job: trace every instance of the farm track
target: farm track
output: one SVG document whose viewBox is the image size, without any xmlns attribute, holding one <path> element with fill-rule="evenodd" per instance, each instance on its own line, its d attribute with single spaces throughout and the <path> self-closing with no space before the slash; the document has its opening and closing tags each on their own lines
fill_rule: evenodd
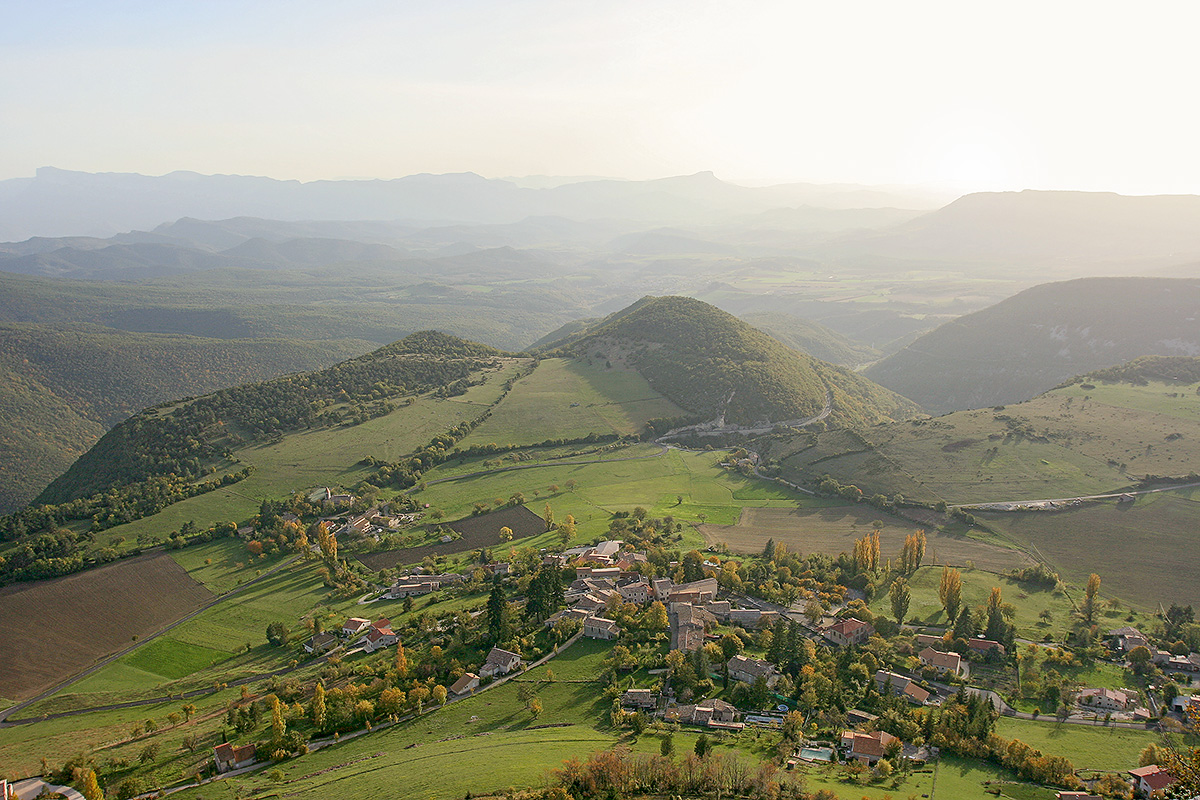
<svg viewBox="0 0 1200 800">
<path fill-rule="evenodd" d="M 194 697 L 212 693 L 211 687 L 175 695 L 125 702 L 50 714 L 38 717 L 14 720 L 9 718 L 14 714 L 54 695 L 139 648 L 151 642 L 197 616 L 294 563 L 298 557 L 294 557 L 280 563 L 253 579 L 217 597 L 181 618 L 169 624 L 153 634 L 126 648 L 111 655 L 40 694 L 0 712 L 0 727 L 9 727 L 97 711 L 112 710 L 161 703 L 174 699 Z M 273 674 L 284 674 L 312 662 L 306 664 L 231 682 L 230 685 L 239 685 L 267 677 Z"/>
<path fill-rule="evenodd" d="M 1124 492 L 1118 492 L 1063 498 L 1052 498 L 1036 500 L 1006 501 L 994 501 L 982 503 L 971 503 L 951 505 L 950 508 L 962 508 L 970 510 L 991 511 L 1019 511 L 1036 510 L 1027 507 L 1042 503 L 1068 503 L 1095 500 L 1116 499 L 1124 495 L 1135 497 L 1192 488 L 1200 487 L 1200 483 L 1189 483 L 1158 488 Z"/>
</svg>

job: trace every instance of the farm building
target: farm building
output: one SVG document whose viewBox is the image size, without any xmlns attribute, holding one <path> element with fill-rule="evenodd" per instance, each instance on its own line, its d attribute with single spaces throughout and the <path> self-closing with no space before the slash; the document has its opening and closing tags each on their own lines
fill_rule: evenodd
<svg viewBox="0 0 1200 800">
<path fill-rule="evenodd" d="M 850 730 L 846 730 L 841 737 L 841 748 L 848 759 L 853 759 L 869 765 L 873 765 L 884 757 L 890 744 L 901 742 L 897 737 L 882 731 L 867 733 Z"/>
<path fill-rule="evenodd" d="M 651 689 L 628 689 L 623 694 L 621 698 L 621 706 L 629 708 L 635 708 L 645 710 L 652 710 L 657 706 L 657 701 Z"/>
<path fill-rule="evenodd" d="M 236 747 L 228 743 L 222 743 L 214 748 L 214 760 L 217 772 L 221 773 L 251 765 L 256 762 L 256 746 L 252 744 L 247 744 Z"/>
<path fill-rule="evenodd" d="M 837 622 L 820 630 L 826 638 L 835 643 L 840 647 L 846 647 L 863 644 L 875 631 L 872 625 L 852 617 Z"/>
<path fill-rule="evenodd" d="M 521 655 L 495 647 L 489 653 L 480 669 L 479 674 L 481 678 L 489 678 L 507 674 L 521 667 Z"/>
<path fill-rule="evenodd" d="M 305 642 L 304 647 L 305 651 L 309 653 L 320 653 L 330 649 L 338 644 L 338 639 L 333 634 L 327 633 L 320 633 L 315 635 Z"/>
<path fill-rule="evenodd" d="M 583 624 L 583 635 L 589 638 L 596 639 L 611 640 L 619 637 L 620 631 L 618 624 L 613 620 L 602 617 L 591 616 L 587 618 Z"/>
<path fill-rule="evenodd" d="M 952 674 L 959 677 L 965 677 L 968 673 L 968 666 L 958 653 L 937 651 L 930 646 L 919 653 L 919 659 L 922 665 L 933 668 L 940 674 Z"/>
<path fill-rule="evenodd" d="M 740 682 L 752 684 L 760 677 L 764 678 L 768 687 L 772 687 L 778 682 L 780 675 L 774 666 L 766 661 L 741 655 L 734 655 L 727 663 L 729 677 Z"/>
<path fill-rule="evenodd" d="M 456 696 L 468 695 L 480 686 L 480 677 L 473 673 L 467 672 L 461 677 L 449 688 L 449 692 Z"/>
</svg>

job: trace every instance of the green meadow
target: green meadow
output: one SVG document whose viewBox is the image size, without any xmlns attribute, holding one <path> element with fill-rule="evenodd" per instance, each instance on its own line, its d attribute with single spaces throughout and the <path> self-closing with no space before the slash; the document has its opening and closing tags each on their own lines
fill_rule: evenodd
<svg viewBox="0 0 1200 800">
<path fill-rule="evenodd" d="M 462 446 L 492 443 L 503 444 L 530 444 L 552 438 L 579 438 L 593 432 L 599 434 L 613 432 L 623 435 L 639 434 L 647 420 L 682 415 L 684 411 L 655 391 L 638 372 L 622 368 L 606 369 L 603 364 L 590 364 L 580 360 L 548 359 L 539 363 L 531 375 L 521 379 L 491 416 L 465 439 Z"/>
<path fill-rule="evenodd" d="M 1200 604 L 1200 496 L 1190 489 L 1139 496 L 1133 504 L 1108 501 L 1089 503 L 1079 508 L 1059 512 L 985 513 L 977 515 L 989 526 L 1022 546 L 1031 548 L 1053 564 L 1067 581 L 1082 586 L 1092 571 L 1100 575 L 1105 584 L 1101 589 L 1141 608 L 1154 609 L 1161 603 Z"/>
<path fill-rule="evenodd" d="M 416 500 L 442 510 L 450 520 L 470 514 L 474 504 L 524 493 L 527 507 L 541 516 L 548 501 L 559 523 L 570 513 L 577 519 L 580 540 L 588 540 L 607 531 L 612 512 L 644 507 L 652 517 L 671 516 L 685 522 L 733 525 L 745 507 L 795 508 L 799 504 L 821 502 L 788 488 L 727 470 L 718 465 L 723 451 L 699 452 L 670 449 L 663 453 L 660 447 L 643 443 L 579 459 L 603 459 L 602 463 L 583 464 L 550 461 L 537 468 L 464 477 L 436 484 L 431 482 L 443 476 L 443 466 L 429 472 L 427 487 L 412 494 Z M 701 546 L 703 538 L 691 528 L 684 535 L 689 546 Z M 558 541 L 555 533 L 525 543 L 539 547 Z M 566 490 L 568 480 L 576 482 L 573 489 Z"/>
</svg>

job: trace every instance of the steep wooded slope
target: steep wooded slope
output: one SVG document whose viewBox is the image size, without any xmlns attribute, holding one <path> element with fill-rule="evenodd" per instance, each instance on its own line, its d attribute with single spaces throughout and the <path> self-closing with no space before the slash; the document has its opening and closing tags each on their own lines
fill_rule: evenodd
<svg viewBox="0 0 1200 800">
<path fill-rule="evenodd" d="M 1072 376 L 1119 364 L 1144 355 L 1200 356 L 1200 280 L 1141 278 L 1091 278 L 1037 286 L 991 307 L 943 325 L 865 371 L 867 377 L 910 398 L 935 413 L 1009 403 L 1029 399 Z"/>
<path fill-rule="evenodd" d="M 274 339 L 246 340 L 217 340 L 186 336 L 128 333 L 97 328 L 66 330 L 37 325 L 0 325 L 0 511 L 10 511 L 33 499 L 36 494 L 98 440 L 108 428 L 145 407 L 179 397 L 206 393 L 224 387 L 322 367 L 366 350 L 369 344 L 350 340 L 327 342 L 300 342 Z"/>
<path fill-rule="evenodd" d="M 186 402 L 147 409 L 115 427 L 38 496 L 37 503 L 61 503 L 119 486 L 167 476 L 196 479 L 210 472 L 212 467 L 226 467 L 229 448 L 249 442 L 265 441 L 289 431 L 351 423 L 391 411 L 398 397 L 439 388 L 449 393 L 465 390 L 468 377 L 500 351 L 435 332 L 421 332 L 389 346 L 320 371 L 296 374 L 221 390 Z"/>
</svg>

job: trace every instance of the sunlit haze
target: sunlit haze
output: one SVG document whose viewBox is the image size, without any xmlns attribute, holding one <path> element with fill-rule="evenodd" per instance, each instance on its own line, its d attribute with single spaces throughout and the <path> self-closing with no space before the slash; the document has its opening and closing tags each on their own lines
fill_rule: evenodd
<svg viewBox="0 0 1200 800">
<path fill-rule="evenodd" d="M 238 173 L 304 180 L 471 171 L 487 176 L 580 175 L 649 178 L 711 170 L 726 180 L 760 183 L 793 181 L 939 185 L 967 189 L 1061 188 L 1143 193 L 1200 193 L 1200 162 L 1195 153 L 1200 112 L 1191 100 L 1198 7 L 1184 1 L 1125 6 L 1089 3 L 747 3 L 651 2 L 570 3 L 529 0 L 503 3 L 283 2 L 58 2 L 10 4 L 0 36 L 0 178 L 31 176 L 40 165 L 90 171 Z"/>
</svg>

